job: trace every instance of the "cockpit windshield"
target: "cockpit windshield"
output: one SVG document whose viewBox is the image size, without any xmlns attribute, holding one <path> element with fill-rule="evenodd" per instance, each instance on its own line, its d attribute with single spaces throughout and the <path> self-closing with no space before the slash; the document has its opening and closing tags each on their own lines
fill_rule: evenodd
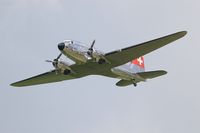
<svg viewBox="0 0 200 133">
<path fill-rule="evenodd" d="M 88 48 L 84 46 L 86 46 L 87 45 L 80 42 L 72 40 L 65 40 L 64 42 L 67 47 L 72 49 L 76 51 L 80 51 L 84 52 L 88 50 Z"/>
<path fill-rule="evenodd" d="M 64 43 L 67 45 L 75 43 L 71 40 L 65 40 Z"/>
</svg>

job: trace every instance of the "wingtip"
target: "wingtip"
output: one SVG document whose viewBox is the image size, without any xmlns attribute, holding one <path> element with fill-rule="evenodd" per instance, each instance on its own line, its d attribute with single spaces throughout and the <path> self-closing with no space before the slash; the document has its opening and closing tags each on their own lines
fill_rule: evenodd
<svg viewBox="0 0 200 133">
<path fill-rule="evenodd" d="M 180 31 L 182 32 L 178 32 L 182 37 L 186 35 L 187 33 L 187 31 Z"/>
<path fill-rule="evenodd" d="M 163 71 L 163 75 L 167 74 L 168 72 L 164 70 L 161 71 Z"/>
<path fill-rule="evenodd" d="M 182 31 L 182 32 L 185 36 L 187 33 L 187 31 Z"/>
<path fill-rule="evenodd" d="M 14 87 L 18 87 L 14 84 L 16 83 L 11 83 L 10 86 Z"/>
<path fill-rule="evenodd" d="M 10 86 L 15 87 L 22 87 L 16 83 L 18 82 L 14 83 L 11 83 Z"/>
</svg>

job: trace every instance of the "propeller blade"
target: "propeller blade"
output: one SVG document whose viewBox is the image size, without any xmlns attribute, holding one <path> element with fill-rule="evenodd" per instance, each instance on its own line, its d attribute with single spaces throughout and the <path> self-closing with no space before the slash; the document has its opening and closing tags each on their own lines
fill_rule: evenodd
<svg viewBox="0 0 200 133">
<path fill-rule="evenodd" d="M 93 51 L 93 47 L 95 43 L 95 40 L 93 40 L 93 41 L 90 48 L 88 49 L 92 51 Z"/>
<path fill-rule="evenodd" d="M 45 62 L 52 62 L 50 63 L 54 62 L 50 60 L 45 60 Z"/>
<path fill-rule="evenodd" d="M 61 57 L 62 53 L 60 53 L 56 59 L 57 60 Z"/>
<path fill-rule="evenodd" d="M 93 53 L 94 49 L 93 49 L 95 42 L 95 41 L 94 39 L 90 47 L 87 52 L 87 54 L 91 56 Z"/>
</svg>

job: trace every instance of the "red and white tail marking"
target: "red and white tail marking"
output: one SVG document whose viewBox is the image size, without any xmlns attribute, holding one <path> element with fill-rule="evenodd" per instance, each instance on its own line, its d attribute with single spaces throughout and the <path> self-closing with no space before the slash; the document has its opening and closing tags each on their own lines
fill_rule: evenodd
<svg viewBox="0 0 200 133">
<path fill-rule="evenodd" d="M 132 64 L 138 65 L 139 67 L 144 68 L 144 57 L 142 56 L 136 59 L 132 60 Z"/>
</svg>

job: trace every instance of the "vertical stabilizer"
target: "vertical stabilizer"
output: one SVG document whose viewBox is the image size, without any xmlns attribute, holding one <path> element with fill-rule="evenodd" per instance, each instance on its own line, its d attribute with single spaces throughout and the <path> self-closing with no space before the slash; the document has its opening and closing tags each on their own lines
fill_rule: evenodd
<svg viewBox="0 0 200 133">
<path fill-rule="evenodd" d="M 144 69 L 145 68 L 144 61 L 144 57 L 143 56 L 136 59 L 132 60 L 132 62 L 131 63 L 138 66 L 139 68 Z"/>
<path fill-rule="evenodd" d="M 136 73 L 140 72 L 144 72 L 145 70 L 145 68 L 144 57 L 142 56 L 138 58 L 133 60 L 130 62 L 129 61 L 126 65 L 130 68 L 127 68 L 132 71 L 130 72 Z"/>
<path fill-rule="evenodd" d="M 129 73 L 136 73 L 145 72 L 145 70 L 144 57 L 143 56 L 136 59 L 133 59 L 133 60 L 123 65 L 116 67 L 116 68 Z"/>
</svg>

